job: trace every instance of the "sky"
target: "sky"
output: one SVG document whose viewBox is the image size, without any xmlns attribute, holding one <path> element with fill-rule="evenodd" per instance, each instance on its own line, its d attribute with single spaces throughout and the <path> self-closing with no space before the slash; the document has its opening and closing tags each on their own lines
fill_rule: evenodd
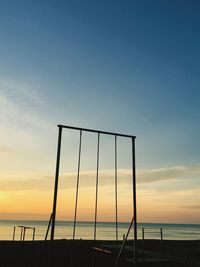
<svg viewBox="0 0 200 267">
<path fill-rule="evenodd" d="M 34 0 L 0 1 L 0 123 L 0 219 L 48 219 L 52 208 L 57 139 L 57 124 L 63 124 L 128 134 L 136 136 L 137 195 L 138 199 L 138 220 L 143 222 L 200 223 L 200 118 L 200 89 L 200 34 L 200 1 L 173 0 L 163 1 L 154 0 L 100 1 L 95 0 L 75 1 Z M 58 211 L 58 219 L 72 219 L 75 191 L 74 187 L 76 178 L 78 145 L 78 135 L 75 131 L 64 132 L 61 162 L 61 176 L 59 188 Z M 81 167 L 80 197 L 78 215 L 79 220 L 92 220 L 94 211 L 94 199 L 96 160 L 96 136 L 84 134 Z M 98 220 L 114 220 L 114 190 L 113 186 L 114 148 L 114 139 L 102 137 L 100 152 L 101 182 Z M 129 221 L 131 217 L 131 159 L 130 142 L 119 138 L 118 151 L 118 161 L 120 220 Z"/>
</svg>

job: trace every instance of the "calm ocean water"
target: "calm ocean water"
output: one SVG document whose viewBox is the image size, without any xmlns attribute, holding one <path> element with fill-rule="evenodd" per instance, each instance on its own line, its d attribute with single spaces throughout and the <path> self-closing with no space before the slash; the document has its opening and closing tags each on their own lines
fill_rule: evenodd
<svg viewBox="0 0 200 267">
<path fill-rule="evenodd" d="M 188 224 L 166 224 L 144 223 L 138 223 L 138 237 L 141 238 L 142 236 L 142 228 L 144 228 L 145 238 L 148 239 L 160 239 L 160 227 L 163 231 L 163 239 L 180 240 L 195 240 L 200 239 L 200 225 Z M 40 240 L 44 239 L 45 234 L 47 229 L 48 221 L 30 221 L 8 220 L 0 220 L 0 240 L 12 240 L 13 230 L 14 225 L 23 225 L 32 227 L 36 227 L 36 234 L 35 239 Z M 109 240 L 115 239 L 115 223 L 111 222 L 97 222 L 97 239 L 104 239 Z M 94 222 L 77 222 L 76 234 L 76 238 L 89 239 L 93 239 L 94 227 Z M 61 238 L 72 239 L 73 224 L 72 222 L 58 221 L 56 225 L 55 237 L 59 239 Z M 119 223 L 119 239 L 122 239 L 123 235 L 128 231 L 129 223 Z M 31 231 L 27 231 L 26 236 L 26 240 L 31 239 Z M 20 231 L 18 228 L 16 231 L 16 240 L 20 238 Z"/>
</svg>

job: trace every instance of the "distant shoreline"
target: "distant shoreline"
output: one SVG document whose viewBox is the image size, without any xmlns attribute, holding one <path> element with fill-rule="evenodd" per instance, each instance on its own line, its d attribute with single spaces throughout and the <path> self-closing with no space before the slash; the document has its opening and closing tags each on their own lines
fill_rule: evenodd
<svg viewBox="0 0 200 267">
<path fill-rule="evenodd" d="M 162 230 L 162 234 L 164 239 L 169 240 L 200 240 L 200 224 L 172 224 L 164 223 L 166 224 L 158 223 L 138 223 L 138 238 L 142 238 L 143 233 L 145 239 L 161 239 L 161 228 Z M 14 226 L 19 225 L 34 227 L 36 228 L 36 240 L 43 240 L 47 230 L 48 221 L 28 220 L 0 220 L 0 240 L 11 240 Z M 116 234 L 116 226 L 115 222 L 97 222 L 97 239 L 106 240 L 115 240 Z M 94 233 L 94 222 L 89 221 L 77 221 L 76 226 L 76 238 L 86 240 L 93 239 Z M 55 238 L 60 239 L 64 238 L 67 239 L 71 239 L 74 225 L 72 221 L 63 221 L 59 220 L 61 221 L 56 221 L 56 225 Z M 129 223 L 123 222 L 119 222 L 118 227 L 119 239 L 123 240 L 122 239 L 124 234 L 126 234 L 129 227 Z M 18 228 L 16 234 L 16 239 L 19 239 L 20 231 Z M 31 233 L 27 232 L 26 238 L 31 240 Z M 133 233 L 130 233 L 130 239 L 132 235 L 133 237 Z"/>
</svg>

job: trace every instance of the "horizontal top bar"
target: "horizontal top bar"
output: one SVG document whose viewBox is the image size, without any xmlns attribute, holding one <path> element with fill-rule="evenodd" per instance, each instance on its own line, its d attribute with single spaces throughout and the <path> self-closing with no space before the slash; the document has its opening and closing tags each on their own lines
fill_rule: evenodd
<svg viewBox="0 0 200 267">
<path fill-rule="evenodd" d="M 35 229 L 35 227 L 30 227 L 21 225 L 17 225 L 17 227 L 22 228 L 31 229 Z"/>
<path fill-rule="evenodd" d="M 58 127 L 70 129 L 76 130 L 80 130 L 90 132 L 102 134 L 111 135 L 124 137 L 131 138 L 136 138 L 136 136 L 123 134 L 111 132 L 103 131 L 96 130 L 84 128 L 70 126 L 62 125 L 57 125 Z"/>
</svg>

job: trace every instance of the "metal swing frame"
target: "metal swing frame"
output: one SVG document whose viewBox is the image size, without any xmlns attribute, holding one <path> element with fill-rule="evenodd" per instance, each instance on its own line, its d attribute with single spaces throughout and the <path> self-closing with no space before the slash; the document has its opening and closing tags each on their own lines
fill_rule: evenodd
<svg viewBox="0 0 200 267">
<path fill-rule="evenodd" d="M 64 125 L 58 125 L 58 134 L 57 155 L 56 162 L 55 181 L 54 188 L 53 207 L 51 217 L 48 228 L 49 229 L 51 225 L 51 229 L 50 238 L 53 242 L 55 232 L 56 210 L 57 204 L 58 186 L 59 178 L 60 160 L 62 140 L 62 133 L 63 129 L 67 129 L 76 130 L 80 132 L 79 150 L 78 159 L 77 181 L 76 188 L 75 213 L 74 211 L 73 237 L 73 241 L 75 239 L 76 229 L 76 223 L 77 209 L 79 189 L 80 167 L 81 157 L 82 135 L 83 132 L 91 132 L 97 134 L 97 154 L 96 177 L 96 189 L 95 204 L 94 227 L 94 240 L 96 240 L 97 216 L 98 191 L 99 175 L 99 159 L 100 137 L 102 135 L 109 135 L 114 136 L 115 143 L 114 147 L 115 153 L 115 212 L 116 234 L 116 241 L 118 241 L 118 199 L 117 192 L 118 194 L 117 171 L 117 137 L 123 137 L 128 138 L 132 140 L 132 179 L 133 201 L 133 220 L 134 234 L 133 232 L 134 246 L 133 250 L 134 256 L 134 261 L 137 262 L 137 216 L 136 193 L 136 174 L 135 151 L 135 140 L 136 136 L 123 134 L 119 133 L 109 132 L 84 128 L 70 126 Z"/>
</svg>

